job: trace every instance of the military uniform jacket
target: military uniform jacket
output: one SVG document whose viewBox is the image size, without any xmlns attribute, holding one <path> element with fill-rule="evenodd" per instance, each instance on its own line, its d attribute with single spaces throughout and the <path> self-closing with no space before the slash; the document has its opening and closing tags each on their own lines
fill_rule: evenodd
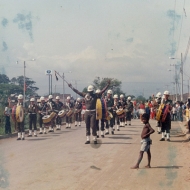
<svg viewBox="0 0 190 190">
<path fill-rule="evenodd" d="M 169 105 L 169 110 L 167 114 L 165 122 L 167 122 L 171 120 L 171 117 L 170 112 L 172 108 L 172 100 L 167 99 L 169 100 L 164 100 L 163 103 L 165 105 Z M 162 112 L 163 114 L 164 112 L 164 111 L 166 107 L 165 106 Z"/>
<path fill-rule="evenodd" d="M 37 108 L 38 106 L 38 111 L 44 112 L 38 114 L 43 115 L 45 114 L 42 114 L 44 113 L 46 112 L 47 106 L 47 104 L 45 103 L 41 104 L 43 103 L 38 103 Z"/>
<path fill-rule="evenodd" d="M 114 106 L 113 111 L 116 112 L 116 110 L 120 109 L 121 107 L 122 109 L 122 106 L 120 102 L 119 101 L 115 102 L 114 100 Z"/>
<path fill-rule="evenodd" d="M 108 111 L 113 111 L 114 101 L 114 99 L 112 98 L 107 98 L 106 101 Z"/>
<path fill-rule="evenodd" d="M 61 111 L 63 106 L 63 103 L 61 102 L 55 102 L 55 110 L 57 111 Z"/>
<path fill-rule="evenodd" d="M 131 101 L 127 101 L 126 106 L 126 111 L 128 112 L 132 112 L 133 110 L 133 103 Z"/>
<path fill-rule="evenodd" d="M 31 114 L 37 114 L 37 105 L 35 104 L 31 105 L 31 103 L 28 107 L 28 113 Z"/>
<path fill-rule="evenodd" d="M 66 104 L 65 104 L 67 109 L 69 110 L 74 108 L 74 104 L 71 102 L 66 102 Z"/>
<path fill-rule="evenodd" d="M 50 112 L 54 112 L 56 109 L 56 105 L 54 101 L 48 101 L 47 103 L 48 111 Z"/>
</svg>

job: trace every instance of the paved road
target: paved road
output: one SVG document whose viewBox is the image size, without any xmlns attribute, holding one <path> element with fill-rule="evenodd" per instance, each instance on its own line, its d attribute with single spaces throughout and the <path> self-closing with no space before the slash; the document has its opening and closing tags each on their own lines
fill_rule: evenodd
<svg viewBox="0 0 190 190">
<path fill-rule="evenodd" d="M 99 145 L 85 145 L 85 127 L 83 122 L 82 127 L 73 127 L 70 129 L 64 129 L 63 125 L 61 131 L 36 137 L 28 138 L 24 141 L 16 141 L 16 137 L 7 139 L 0 140 L 0 189 L 21 190 L 112 190 L 163 190 L 167 189 L 186 190 L 190 190 L 190 165 L 189 161 L 190 155 L 189 151 L 190 147 L 189 142 L 184 142 L 185 138 L 181 134 L 181 129 L 177 122 L 172 124 L 171 142 L 159 142 L 160 136 L 156 133 L 152 135 L 153 143 L 151 148 L 152 158 L 152 169 L 145 169 L 144 167 L 147 163 L 147 157 L 145 153 L 140 169 L 136 170 L 129 169 L 136 163 L 138 157 L 140 146 L 140 135 L 143 124 L 138 120 L 132 120 L 132 126 L 126 126 L 114 135 L 109 135 L 104 138 L 99 138 Z M 155 121 L 150 121 L 153 128 L 155 125 Z"/>
</svg>

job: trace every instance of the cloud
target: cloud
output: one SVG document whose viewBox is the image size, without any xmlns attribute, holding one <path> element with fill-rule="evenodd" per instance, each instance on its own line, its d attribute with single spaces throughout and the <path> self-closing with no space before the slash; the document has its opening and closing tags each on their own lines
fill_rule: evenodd
<svg viewBox="0 0 190 190">
<path fill-rule="evenodd" d="M 2 51 L 7 51 L 8 47 L 6 43 L 6 42 L 3 41 L 2 46 L 3 46 Z"/>
<path fill-rule="evenodd" d="M 126 42 L 131 43 L 133 42 L 133 38 L 128 38 L 126 41 Z"/>
<path fill-rule="evenodd" d="M 3 27 L 6 27 L 8 23 L 8 20 L 5 18 L 3 18 L 1 23 Z"/>
<path fill-rule="evenodd" d="M 18 28 L 22 30 L 26 30 L 28 33 L 31 39 L 32 41 L 33 39 L 33 33 L 32 28 L 33 30 L 32 22 L 32 18 L 31 13 L 26 14 L 26 15 L 19 13 L 17 15 L 13 20 L 13 22 L 18 24 Z"/>
</svg>

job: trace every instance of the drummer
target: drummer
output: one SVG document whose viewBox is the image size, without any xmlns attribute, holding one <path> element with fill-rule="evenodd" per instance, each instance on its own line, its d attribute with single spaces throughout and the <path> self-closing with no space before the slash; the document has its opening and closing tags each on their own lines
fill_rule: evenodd
<svg viewBox="0 0 190 190">
<path fill-rule="evenodd" d="M 32 126 L 33 124 L 34 132 L 34 136 L 37 137 L 37 128 L 36 124 L 37 118 L 37 105 L 35 104 L 35 100 L 36 99 L 32 98 L 30 100 L 30 105 L 28 106 L 29 122 L 29 132 L 28 137 L 32 137 Z"/>
<path fill-rule="evenodd" d="M 82 105 L 81 98 L 77 98 L 77 100 L 75 104 L 75 128 L 77 125 L 81 126 L 81 117 Z"/>
<path fill-rule="evenodd" d="M 46 105 L 45 98 L 43 97 L 44 96 L 40 97 L 40 103 L 38 103 L 38 108 L 39 118 L 38 122 L 39 120 L 40 132 L 39 134 L 44 134 L 42 133 L 47 134 L 46 131 L 46 129 L 43 123 L 43 120 L 42 119 L 45 114 L 46 116 L 47 103 Z"/>
<path fill-rule="evenodd" d="M 120 107 L 124 110 L 125 110 L 126 104 L 126 99 L 125 101 L 124 96 L 122 93 L 120 96 L 120 101 L 119 99 L 120 105 Z M 123 127 L 125 126 L 125 116 L 121 118 L 120 119 L 120 126 Z"/>
<path fill-rule="evenodd" d="M 47 104 L 48 108 L 47 106 L 48 112 L 48 114 L 50 114 L 54 112 L 55 112 L 56 106 L 55 102 L 53 101 L 53 97 L 54 96 L 50 95 L 49 94 Z M 49 127 L 49 131 L 47 132 L 54 132 L 55 122 L 55 118 L 56 117 L 52 118 L 51 123 L 51 127 Z"/>
<path fill-rule="evenodd" d="M 56 96 L 56 102 L 55 100 L 56 109 L 55 110 L 57 114 L 59 114 L 57 113 L 63 109 L 63 104 L 60 100 L 60 97 L 58 96 Z M 59 115 L 57 115 L 56 120 L 56 130 L 61 130 L 61 123 L 62 121 L 60 117 L 59 116 Z"/>
<path fill-rule="evenodd" d="M 71 115 L 67 116 L 69 115 L 66 115 L 66 128 L 71 128 L 72 118 L 74 105 L 72 101 L 71 103 L 71 98 L 72 97 L 68 96 L 66 102 L 65 106 L 66 105 L 67 114 L 69 114 Z"/>
<path fill-rule="evenodd" d="M 18 130 L 18 136 L 17 140 L 22 140 L 20 139 L 25 140 L 25 135 L 24 122 L 24 118 L 22 122 L 20 122 L 16 121 Z M 18 98 L 17 109 L 18 107 L 19 106 L 23 106 L 23 95 L 20 94 L 18 97 Z"/>
</svg>

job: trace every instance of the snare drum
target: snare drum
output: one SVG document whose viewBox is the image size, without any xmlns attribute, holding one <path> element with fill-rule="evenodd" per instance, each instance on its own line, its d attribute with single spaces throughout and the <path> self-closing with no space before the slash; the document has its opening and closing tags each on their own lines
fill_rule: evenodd
<svg viewBox="0 0 190 190">
<path fill-rule="evenodd" d="M 118 109 L 117 111 L 116 109 L 116 114 L 119 116 L 123 114 L 124 112 L 124 110 L 122 109 Z"/>
<path fill-rule="evenodd" d="M 107 111 L 107 112 L 106 116 L 107 114 L 106 120 L 111 120 L 112 117 L 113 119 L 113 116 L 111 112 Z"/>
<path fill-rule="evenodd" d="M 66 115 L 67 117 L 71 117 L 73 113 L 73 110 L 69 110 Z"/>
<path fill-rule="evenodd" d="M 60 110 L 62 111 L 59 111 L 58 115 L 60 118 L 64 118 L 62 117 L 66 116 L 66 112 L 64 110 Z"/>
<path fill-rule="evenodd" d="M 53 111 L 50 115 L 51 120 L 55 119 L 56 115 L 55 111 L 54 113 Z"/>
<path fill-rule="evenodd" d="M 23 122 L 24 118 L 24 110 L 22 106 L 20 105 L 16 107 L 16 121 L 19 123 Z"/>
<path fill-rule="evenodd" d="M 43 123 L 46 127 L 47 126 L 51 124 L 51 119 L 50 115 L 46 115 L 42 117 Z"/>
</svg>

